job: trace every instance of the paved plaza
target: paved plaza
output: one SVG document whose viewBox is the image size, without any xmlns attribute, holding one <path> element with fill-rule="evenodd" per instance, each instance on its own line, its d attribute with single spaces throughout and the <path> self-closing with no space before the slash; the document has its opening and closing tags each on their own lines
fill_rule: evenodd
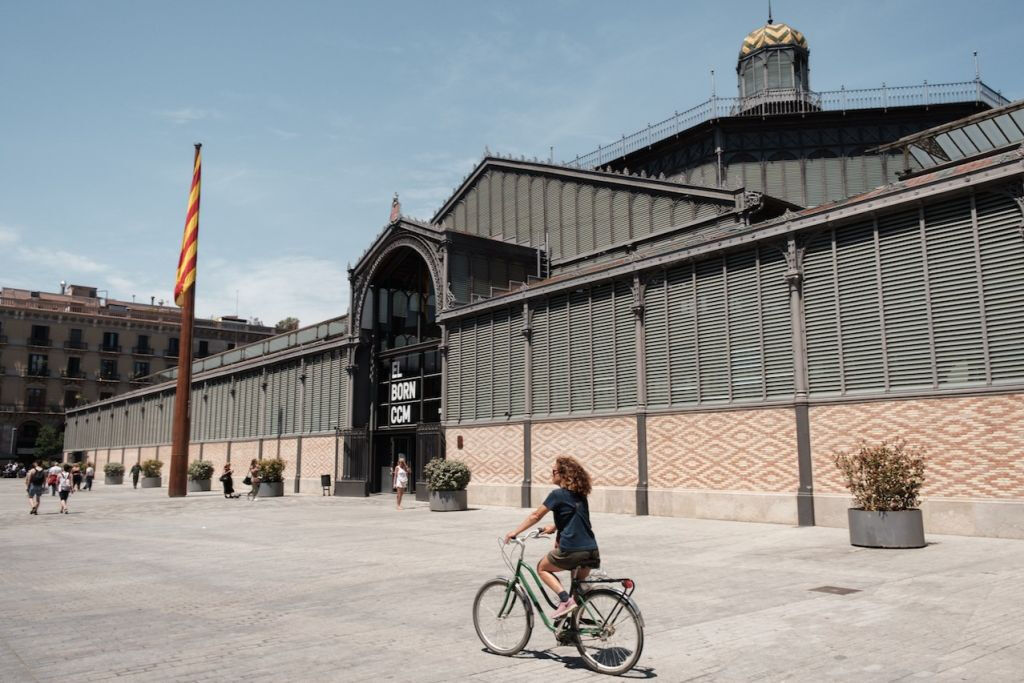
<svg viewBox="0 0 1024 683">
<path fill-rule="evenodd" d="M 485 579 L 505 572 L 495 540 L 524 516 L 519 509 L 483 508 L 461 513 L 431 513 L 421 502 L 397 512 L 389 495 L 363 500 L 301 495 L 259 501 L 227 500 L 215 493 L 170 500 L 165 491 L 112 486 L 72 495 L 70 515 L 57 515 L 58 499 L 45 495 L 38 518 L 29 516 L 22 482 L 0 479 L 0 681 L 139 679 L 149 681 L 249 680 L 568 681 L 602 678 L 584 669 L 574 647 L 555 647 L 553 636 L 538 624 L 526 651 L 511 659 L 484 652 L 471 624 L 471 604 L 477 588 Z M 608 572 L 633 576 L 646 624 L 644 653 L 631 679 L 690 680 L 1020 680 L 1024 669 L 1024 541 L 930 535 L 928 548 L 911 551 L 875 551 L 849 547 L 846 530 L 595 514 L 594 525 Z M 856 590 L 846 594 L 815 591 L 824 585 Z"/>
</svg>

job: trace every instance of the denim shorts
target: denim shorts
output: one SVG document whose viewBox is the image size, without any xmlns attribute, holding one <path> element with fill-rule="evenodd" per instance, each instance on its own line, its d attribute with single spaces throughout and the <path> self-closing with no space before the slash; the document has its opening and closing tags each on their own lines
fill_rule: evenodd
<svg viewBox="0 0 1024 683">
<path fill-rule="evenodd" d="M 28 488 L 28 498 L 36 498 L 41 496 L 44 489 L 44 485 L 36 485 L 30 484 Z"/>
</svg>

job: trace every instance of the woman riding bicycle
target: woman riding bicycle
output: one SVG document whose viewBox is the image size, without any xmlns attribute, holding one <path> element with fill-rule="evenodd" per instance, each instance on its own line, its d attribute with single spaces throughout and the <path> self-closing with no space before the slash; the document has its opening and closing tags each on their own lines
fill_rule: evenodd
<svg viewBox="0 0 1024 683">
<path fill-rule="evenodd" d="M 564 456 L 556 459 L 552 469 L 552 483 L 560 487 L 550 493 L 542 504 L 523 521 L 516 529 L 505 536 L 506 543 L 542 520 L 549 511 L 553 511 L 555 524 L 546 526 L 543 533 L 552 533 L 557 529 L 555 548 L 539 561 L 537 568 L 541 580 L 558 595 L 559 603 L 551 618 L 560 618 L 576 607 L 576 602 L 563 588 L 555 572 L 579 568 L 578 579 L 585 579 L 591 568 L 597 568 L 601 565 L 598 547 L 590 522 L 587 498 L 591 490 L 591 480 L 589 475 L 575 458 Z"/>
</svg>

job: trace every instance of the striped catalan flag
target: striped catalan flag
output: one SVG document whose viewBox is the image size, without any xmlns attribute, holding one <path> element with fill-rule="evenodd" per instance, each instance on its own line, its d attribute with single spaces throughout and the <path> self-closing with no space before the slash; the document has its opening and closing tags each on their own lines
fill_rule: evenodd
<svg viewBox="0 0 1024 683">
<path fill-rule="evenodd" d="M 189 289 L 194 286 L 196 276 L 200 198 L 201 172 L 201 145 L 196 144 L 196 149 L 193 175 L 189 197 L 187 213 L 174 290 L 174 300 L 179 307 L 184 305 L 185 297 Z"/>
</svg>

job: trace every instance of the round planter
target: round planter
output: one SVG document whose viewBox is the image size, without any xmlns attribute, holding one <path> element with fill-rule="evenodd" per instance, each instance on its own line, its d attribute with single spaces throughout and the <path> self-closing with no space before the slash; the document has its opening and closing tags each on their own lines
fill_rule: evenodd
<svg viewBox="0 0 1024 683">
<path fill-rule="evenodd" d="M 431 490 L 429 499 L 431 511 L 463 511 L 468 509 L 468 495 L 466 490 L 453 491 L 447 490 Z"/>
<path fill-rule="evenodd" d="M 140 481 L 140 488 L 157 488 L 161 487 L 162 483 L 162 478 L 158 476 L 156 477 L 142 477 Z"/>
<path fill-rule="evenodd" d="M 284 482 L 275 482 L 265 483 L 261 482 L 260 485 L 258 497 L 278 497 L 284 495 Z"/>
<path fill-rule="evenodd" d="M 923 527 L 923 518 L 920 509 L 896 511 L 868 511 L 861 509 L 852 508 L 847 511 L 851 544 L 859 547 L 882 548 L 920 548 L 926 545 Z"/>
<path fill-rule="evenodd" d="M 192 480 L 190 479 L 187 484 L 187 492 L 196 492 L 211 491 L 211 479 L 197 480 Z"/>
<path fill-rule="evenodd" d="M 104 475 L 104 485 L 123 485 L 123 475 Z"/>
</svg>

